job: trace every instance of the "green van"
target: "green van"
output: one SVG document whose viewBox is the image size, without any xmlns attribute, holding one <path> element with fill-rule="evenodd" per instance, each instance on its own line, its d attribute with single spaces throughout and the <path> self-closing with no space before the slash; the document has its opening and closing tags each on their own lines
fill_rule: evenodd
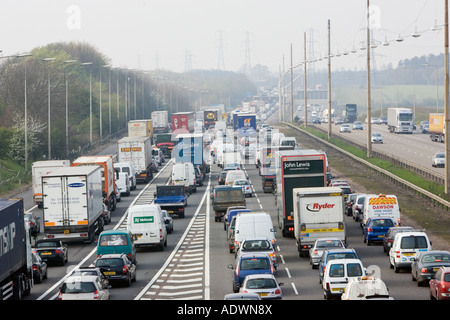
<svg viewBox="0 0 450 320">
<path fill-rule="evenodd" d="M 130 231 L 126 230 L 107 230 L 100 233 L 98 240 L 97 249 L 97 256 L 105 254 L 118 254 L 122 253 L 126 254 L 129 259 L 132 263 L 137 264 L 136 255 L 136 250 L 135 246 L 134 239 Z"/>
</svg>

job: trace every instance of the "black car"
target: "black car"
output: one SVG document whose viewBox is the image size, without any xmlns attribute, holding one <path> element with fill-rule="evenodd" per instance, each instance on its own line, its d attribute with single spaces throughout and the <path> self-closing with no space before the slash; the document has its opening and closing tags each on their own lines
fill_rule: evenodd
<svg viewBox="0 0 450 320">
<path fill-rule="evenodd" d="M 30 229 L 29 229 L 31 237 L 37 237 L 37 236 L 40 232 L 40 218 L 36 218 L 33 213 L 29 212 L 24 214 L 26 220 L 28 221 Z"/>
<path fill-rule="evenodd" d="M 116 281 L 120 281 L 125 282 L 126 286 L 130 286 L 132 281 L 135 282 L 136 280 L 136 265 L 132 263 L 124 253 L 119 254 L 109 254 L 101 255 L 95 260 L 94 265 L 95 267 L 100 268 L 103 273 L 108 279 L 111 282 Z"/>
<path fill-rule="evenodd" d="M 68 250 L 67 245 L 60 240 L 56 239 L 42 239 L 40 240 L 36 240 L 34 247 L 35 252 L 42 258 L 42 260 L 48 263 L 55 262 L 61 265 L 65 265 L 68 261 Z"/>
<path fill-rule="evenodd" d="M 223 185 L 225 184 L 226 174 L 227 176 L 227 171 L 222 171 L 219 175 L 218 183 L 219 185 Z"/>
<path fill-rule="evenodd" d="M 33 278 L 36 283 L 40 283 L 44 280 L 42 279 L 47 279 L 48 272 L 47 267 L 47 263 L 42 260 L 40 256 L 36 253 L 32 253 L 32 262 Z"/>
</svg>

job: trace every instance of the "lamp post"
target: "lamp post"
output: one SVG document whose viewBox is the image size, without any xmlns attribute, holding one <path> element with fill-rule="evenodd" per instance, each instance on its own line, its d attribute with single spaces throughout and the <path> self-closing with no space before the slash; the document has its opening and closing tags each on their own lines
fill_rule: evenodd
<svg viewBox="0 0 450 320">
<path fill-rule="evenodd" d="M 92 117 L 92 69 L 90 66 L 89 71 L 89 80 L 90 94 L 89 92 L 90 98 L 90 143 L 92 143 L 92 120 L 93 122 Z M 81 63 L 81 65 L 92 65 L 92 62 L 83 62 L 85 63 Z"/>
<path fill-rule="evenodd" d="M 25 65 L 24 88 L 24 106 L 25 120 L 24 118 L 25 123 L 24 124 L 25 138 L 24 143 L 25 141 L 25 147 L 24 151 L 25 159 L 25 172 L 29 171 L 28 170 L 28 123 L 27 114 L 28 110 L 27 103 L 27 63 L 25 60 L 24 67 Z M 30 56 L 33 54 L 21 54 L 16 56 L 18 57 L 18 58 Z"/>
<path fill-rule="evenodd" d="M 69 155 L 69 143 L 68 114 L 68 83 L 67 70 L 68 69 L 64 68 L 65 88 L 65 111 L 66 115 L 65 124 L 66 130 L 65 134 L 66 138 L 66 156 L 68 159 Z M 63 62 L 66 64 L 68 64 L 77 62 L 77 60 L 67 60 Z"/>
<path fill-rule="evenodd" d="M 51 160 L 52 157 L 51 152 L 51 91 L 50 72 L 50 68 L 48 65 L 48 160 Z M 45 58 L 41 60 L 44 61 L 53 61 L 57 59 L 55 58 Z"/>
</svg>

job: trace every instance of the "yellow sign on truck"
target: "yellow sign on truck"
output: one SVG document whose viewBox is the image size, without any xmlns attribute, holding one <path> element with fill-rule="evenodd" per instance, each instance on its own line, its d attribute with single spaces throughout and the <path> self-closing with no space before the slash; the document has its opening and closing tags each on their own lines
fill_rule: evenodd
<svg viewBox="0 0 450 320">
<path fill-rule="evenodd" d="M 375 217 L 380 218 L 392 219 L 393 223 L 396 225 L 400 225 L 400 211 L 397 197 L 394 195 L 386 195 L 382 194 L 378 195 L 370 194 L 366 196 L 363 208 L 363 218 L 362 222 L 363 226 L 367 225 L 368 220 Z"/>
<path fill-rule="evenodd" d="M 444 131 L 445 133 L 445 121 L 444 114 L 442 113 L 430 113 L 429 116 L 429 131 L 430 137 L 432 141 L 441 142 L 443 143 L 445 140 Z"/>
</svg>

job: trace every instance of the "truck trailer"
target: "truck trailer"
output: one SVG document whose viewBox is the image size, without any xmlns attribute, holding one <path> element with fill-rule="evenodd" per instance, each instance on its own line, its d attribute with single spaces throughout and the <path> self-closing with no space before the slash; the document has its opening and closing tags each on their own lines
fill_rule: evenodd
<svg viewBox="0 0 450 320">
<path fill-rule="evenodd" d="M 102 171 L 103 195 L 103 200 L 105 204 L 110 211 L 114 211 L 116 207 L 117 203 L 115 177 L 115 172 L 112 155 L 103 155 L 101 156 L 82 156 L 78 158 L 72 162 L 71 166 L 99 166 Z"/>
<path fill-rule="evenodd" d="M 147 183 L 153 178 L 152 165 L 152 145 L 150 137 L 125 137 L 120 139 L 117 143 L 117 148 L 118 162 L 127 162 L 132 163 L 134 167 L 137 174 L 137 183 Z"/>
<path fill-rule="evenodd" d="M 294 219 L 294 235 L 299 253 L 299 257 L 307 256 L 310 248 L 314 245 L 315 241 L 320 238 L 337 238 L 346 243 L 346 234 L 344 218 L 345 214 L 345 204 L 343 190 L 338 187 L 317 187 L 315 188 L 293 188 L 293 195 Z"/>
<path fill-rule="evenodd" d="M 168 112 L 167 110 L 164 110 L 160 111 L 154 111 L 151 113 L 151 117 L 153 126 L 153 132 L 156 133 L 165 133 L 169 132 L 169 127 Z"/>
<path fill-rule="evenodd" d="M 327 167 L 326 162 L 326 155 L 321 151 L 310 149 L 305 150 L 289 150 L 277 151 L 275 160 L 277 170 L 276 179 L 276 197 L 278 225 L 282 232 L 283 237 L 294 236 L 294 221 L 293 194 L 292 190 L 295 188 L 318 187 L 324 187 L 327 185 L 326 178 Z"/>
<path fill-rule="evenodd" d="M 195 128 L 195 113 L 193 112 L 178 112 L 172 114 L 172 131 L 174 134 L 181 133 L 193 133 Z"/>
<path fill-rule="evenodd" d="M 152 120 L 150 119 L 142 119 L 138 120 L 132 120 L 128 121 L 128 136 L 135 136 L 133 137 L 139 136 L 152 137 L 153 135 L 153 129 Z"/>
<path fill-rule="evenodd" d="M 32 263 L 32 252 L 29 225 L 25 220 L 23 199 L 0 199 L 0 300 L 21 300 L 23 296 L 30 295 L 33 284 Z"/>
<path fill-rule="evenodd" d="M 98 166 L 77 166 L 58 169 L 47 175 L 42 177 L 44 233 L 47 238 L 56 239 L 67 242 L 83 241 L 90 244 L 94 239 L 95 235 L 103 231 L 104 221 L 103 222 L 102 169 Z"/>
<path fill-rule="evenodd" d="M 32 178 L 33 194 L 33 198 L 34 202 L 38 205 L 38 208 L 42 208 L 42 176 L 47 174 L 59 168 L 64 167 L 70 167 L 70 160 L 45 160 L 43 161 L 39 161 L 33 162 L 32 167 Z"/>
<path fill-rule="evenodd" d="M 445 115 L 442 113 L 430 113 L 429 116 L 429 131 L 430 137 L 432 141 L 444 143 L 445 141 Z"/>
</svg>

